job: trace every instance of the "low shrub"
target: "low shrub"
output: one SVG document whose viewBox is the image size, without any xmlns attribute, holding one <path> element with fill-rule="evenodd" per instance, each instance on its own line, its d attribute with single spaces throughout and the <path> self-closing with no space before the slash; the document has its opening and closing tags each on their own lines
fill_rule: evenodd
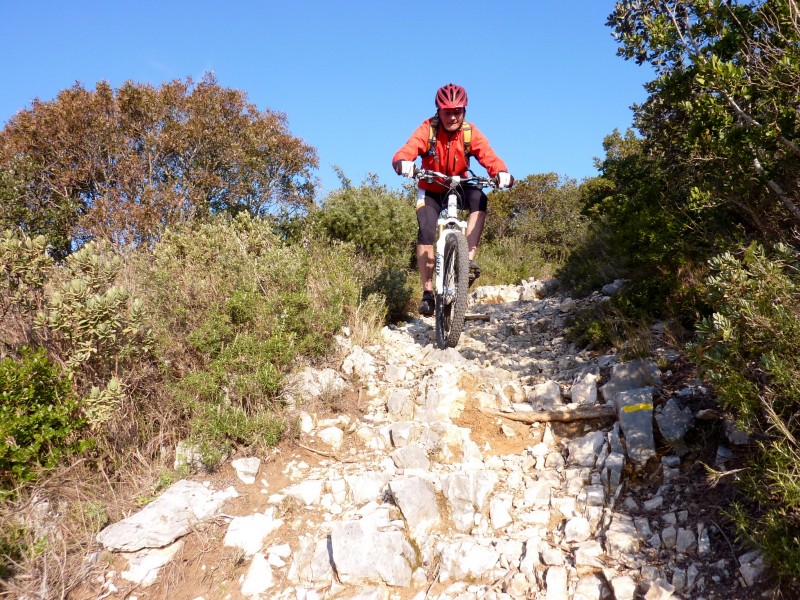
<svg viewBox="0 0 800 600">
<path fill-rule="evenodd" d="M 736 417 L 739 423 L 755 440 L 758 448 L 742 478 L 753 505 L 733 511 L 741 537 L 760 546 L 780 573 L 795 578 L 800 575 L 800 427 L 797 420 L 800 413 L 800 258 L 795 250 L 779 243 L 769 251 L 755 242 L 743 251 L 724 253 L 710 260 L 711 274 L 706 281 L 709 300 L 714 312 L 698 324 L 698 340 L 691 349 L 704 377 L 714 385 L 721 405 Z"/>
<path fill-rule="evenodd" d="M 413 203 L 401 192 L 389 191 L 386 186 L 380 185 L 375 177 L 371 177 L 358 187 L 348 185 L 330 194 L 314 217 L 315 226 L 332 239 L 353 243 L 359 252 L 391 269 L 406 269 L 411 265 L 416 242 L 417 224 Z"/>
<path fill-rule="evenodd" d="M 477 285 L 513 285 L 530 278 L 545 279 L 551 277 L 553 270 L 553 265 L 544 258 L 536 245 L 531 243 L 521 236 L 509 236 L 484 243 L 480 246 L 477 259 L 481 267 L 481 275 Z"/>
<path fill-rule="evenodd" d="M 346 179 L 343 187 L 327 196 L 320 209 L 310 220 L 311 238 L 328 238 L 353 245 L 360 258 L 360 270 L 363 279 L 362 300 L 373 293 L 385 299 L 387 319 L 394 321 L 404 318 L 411 307 L 410 302 L 416 277 L 412 270 L 415 255 L 417 224 L 413 203 L 404 192 L 389 191 L 386 186 L 380 185 L 375 177 L 370 177 L 358 187 L 352 187 Z"/>
<path fill-rule="evenodd" d="M 272 232 L 272 223 L 242 214 L 235 218 L 221 217 L 168 232 L 154 250 L 152 259 L 140 261 L 139 281 L 153 319 L 158 352 L 168 366 L 169 391 L 187 417 L 187 428 L 192 442 L 200 444 L 210 465 L 220 458 L 232 444 L 261 446 L 277 443 L 286 425 L 282 402 L 285 378 L 300 359 L 321 360 L 332 351 L 337 333 L 363 316 L 364 307 L 373 305 L 364 297 L 367 275 L 354 245 L 323 237 L 285 243 Z"/>
<path fill-rule="evenodd" d="M 0 439 L 4 440 L 0 448 L 0 494 L 7 494 L 22 483 L 34 480 L 42 470 L 54 467 L 63 457 L 84 451 L 90 443 L 80 437 L 87 428 L 87 420 L 81 414 L 79 402 L 72 390 L 69 381 L 63 376 L 58 367 L 49 360 L 44 349 L 27 348 L 21 348 L 19 360 L 8 357 L 0 361 Z"/>
</svg>

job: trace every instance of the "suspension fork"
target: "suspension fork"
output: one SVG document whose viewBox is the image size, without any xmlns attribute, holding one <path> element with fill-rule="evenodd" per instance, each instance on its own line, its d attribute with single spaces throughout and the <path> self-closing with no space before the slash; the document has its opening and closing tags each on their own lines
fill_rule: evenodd
<svg viewBox="0 0 800 600">
<path fill-rule="evenodd" d="M 458 197 L 455 191 L 451 189 L 448 194 L 448 200 L 446 212 L 446 219 L 440 219 L 437 224 L 437 237 L 435 251 L 435 278 L 434 287 L 437 297 L 442 297 L 444 293 L 444 251 L 448 236 L 455 234 L 460 232 L 465 235 L 466 227 L 466 222 L 458 221 Z M 458 224 L 458 229 L 447 228 L 446 225 L 453 223 Z"/>
</svg>

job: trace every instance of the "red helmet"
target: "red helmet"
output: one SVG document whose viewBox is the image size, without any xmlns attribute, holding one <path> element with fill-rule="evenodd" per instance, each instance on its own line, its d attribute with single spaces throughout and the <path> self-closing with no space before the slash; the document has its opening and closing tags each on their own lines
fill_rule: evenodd
<svg viewBox="0 0 800 600">
<path fill-rule="evenodd" d="M 467 93 L 463 87 L 449 83 L 437 90 L 435 101 L 437 108 L 442 109 L 466 108 L 468 102 Z"/>
</svg>

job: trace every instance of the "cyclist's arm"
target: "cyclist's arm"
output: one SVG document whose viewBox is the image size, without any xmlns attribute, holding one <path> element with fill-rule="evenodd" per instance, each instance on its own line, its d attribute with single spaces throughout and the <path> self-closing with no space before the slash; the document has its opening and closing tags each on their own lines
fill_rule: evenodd
<svg viewBox="0 0 800 600">
<path fill-rule="evenodd" d="M 489 176 L 493 178 L 501 171 L 509 172 L 503 160 L 498 157 L 492 148 L 487 138 L 471 123 L 472 131 L 471 154 L 486 170 Z"/>
<path fill-rule="evenodd" d="M 401 160 L 412 161 L 427 151 L 428 138 L 429 134 L 429 120 L 426 120 L 414 131 L 404 146 L 399 149 L 392 158 L 392 165 L 394 166 L 396 162 Z"/>
</svg>

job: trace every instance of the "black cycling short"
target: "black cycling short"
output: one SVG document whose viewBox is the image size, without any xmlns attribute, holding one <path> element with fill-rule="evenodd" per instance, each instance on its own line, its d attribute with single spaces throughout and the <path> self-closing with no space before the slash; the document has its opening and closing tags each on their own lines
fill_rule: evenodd
<svg viewBox="0 0 800 600">
<path fill-rule="evenodd" d="M 417 199 L 416 211 L 418 223 L 418 245 L 432 245 L 434 241 L 437 220 L 442 210 L 446 209 L 447 197 L 447 192 L 440 193 L 425 190 L 424 203 L 421 199 Z M 487 212 L 488 199 L 482 189 L 468 185 L 459 186 L 461 196 L 458 207 L 460 209 L 469 209 L 470 213 L 476 211 Z"/>
</svg>

